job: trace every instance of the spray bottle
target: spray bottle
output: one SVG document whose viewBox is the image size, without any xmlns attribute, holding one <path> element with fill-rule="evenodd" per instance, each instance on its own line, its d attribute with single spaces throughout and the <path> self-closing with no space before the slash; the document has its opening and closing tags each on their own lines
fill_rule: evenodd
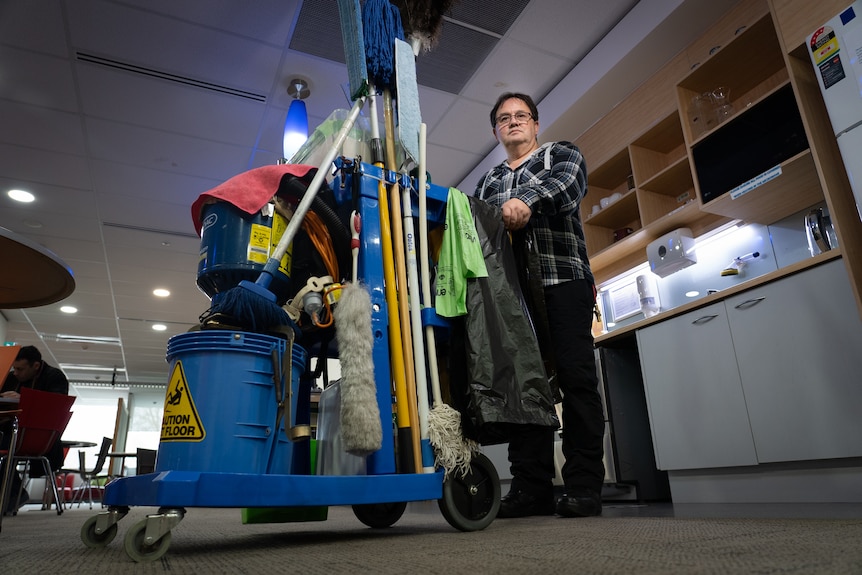
<svg viewBox="0 0 862 575">
<path fill-rule="evenodd" d="M 760 256 L 760 252 L 752 252 L 733 259 L 727 267 L 721 271 L 720 276 L 742 275 L 744 266 L 747 262 L 755 259 Z"/>
</svg>

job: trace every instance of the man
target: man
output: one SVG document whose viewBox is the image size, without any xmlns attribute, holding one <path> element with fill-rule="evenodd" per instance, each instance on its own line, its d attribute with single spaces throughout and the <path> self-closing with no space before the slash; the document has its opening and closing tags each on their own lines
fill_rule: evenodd
<svg viewBox="0 0 862 575">
<path fill-rule="evenodd" d="M 513 478 L 510 491 L 502 500 L 498 518 L 558 514 L 569 518 L 601 515 L 601 490 L 604 476 L 603 453 L 604 416 L 599 395 L 591 327 L 595 298 L 594 280 L 589 266 L 579 206 L 587 191 L 585 163 L 577 147 L 567 141 L 538 145 L 539 116 L 531 96 L 507 92 L 499 97 L 489 116 L 495 137 L 505 148 L 507 160 L 490 170 L 477 185 L 476 196 L 500 207 L 504 225 L 509 231 L 525 230 L 533 233 L 539 253 L 543 290 L 551 343 L 562 400 L 562 449 L 565 461 L 561 471 L 566 493 L 555 503 L 553 494 L 554 460 L 554 429 L 547 427 L 520 425 L 510 438 L 509 457 Z"/>
<path fill-rule="evenodd" d="M 59 369 L 49 365 L 43 361 L 40 351 L 35 346 L 25 346 L 20 349 L 12 366 L 12 371 L 8 374 L 0 391 L 0 397 L 9 398 L 20 398 L 20 388 L 26 387 L 48 392 L 68 394 L 69 383 L 63 372 Z M 58 439 L 47 456 L 53 470 L 61 467 L 64 460 L 61 442 Z M 20 505 L 15 504 L 14 496 L 18 491 L 21 479 L 17 473 L 13 473 L 8 507 L 6 511 L 15 511 Z M 0 448 L 7 450 L 11 442 L 11 423 L 0 424 L 0 432 L 2 436 L 0 443 Z M 43 472 L 40 464 L 31 468 L 31 477 L 39 477 Z M 29 497 L 25 490 L 22 494 L 21 503 L 28 501 Z M 0 469 L 0 477 L 2 477 L 2 469 Z"/>
</svg>

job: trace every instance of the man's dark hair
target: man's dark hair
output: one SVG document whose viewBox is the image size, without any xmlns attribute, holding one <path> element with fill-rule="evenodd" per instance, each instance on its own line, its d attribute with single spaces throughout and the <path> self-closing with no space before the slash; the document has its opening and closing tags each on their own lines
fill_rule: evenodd
<svg viewBox="0 0 862 575">
<path fill-rule="evenodd" d="M 16 361 L 21 360 L 27 360 L 31 366 L 36 362 L 42 362 L 42 357 L 40 351 L 34 346 L 23 346 L 19 351 L 16 357 Z"/>
<path fill-rule="evenodd" d="M 528 107 L 532 116 L 533 120 L 538 121 L 539 117 L 537 108 L 532 98 L 528 95 L 520 93 L 507 92 L 500 95 L 490 113 L 490 120 L 492 127 L 496 128 L 496 118 L 498 109 L 506 100 L 514 98 L 523 101 Z"/>
</svg>

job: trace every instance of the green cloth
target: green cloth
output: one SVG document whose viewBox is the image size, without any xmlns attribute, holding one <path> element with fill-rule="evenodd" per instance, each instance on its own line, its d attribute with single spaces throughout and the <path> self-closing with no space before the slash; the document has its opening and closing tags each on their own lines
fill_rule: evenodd
<svg viewBox="0 0 862 575">
<path fill-rule="evenodd" d="M 441 249 L 437 267 L 435 306 L 437 314 L 444 317 L 455 317 L 467 314 L 466 304 L 467 278 L 488 277 L 482 249 L 473 219 L 468 197 L 457 188 L 449 188 L 446 209 L 446 219 Z"/>
</svg>

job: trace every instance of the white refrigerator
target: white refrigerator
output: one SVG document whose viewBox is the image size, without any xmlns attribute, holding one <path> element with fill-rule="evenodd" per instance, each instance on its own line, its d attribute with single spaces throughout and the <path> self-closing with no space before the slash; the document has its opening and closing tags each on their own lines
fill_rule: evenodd
<svg viewBox="0 0 862 575">
<path fill-rule="evenodd" d="M 807 44 L 812 61 L 855 198 L 860 218 L 862 218 L 862 82 L 862 62 L 862 0 L 857 0 L 808 36 Z"/>
</svg>

